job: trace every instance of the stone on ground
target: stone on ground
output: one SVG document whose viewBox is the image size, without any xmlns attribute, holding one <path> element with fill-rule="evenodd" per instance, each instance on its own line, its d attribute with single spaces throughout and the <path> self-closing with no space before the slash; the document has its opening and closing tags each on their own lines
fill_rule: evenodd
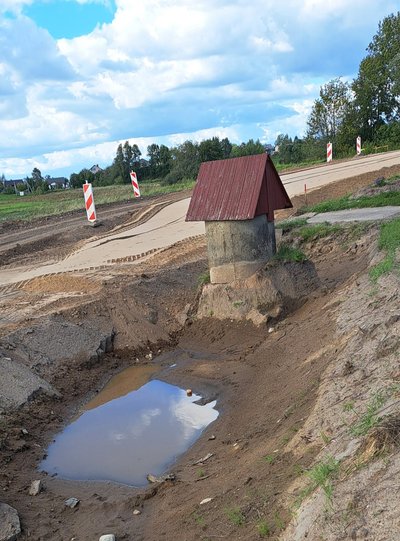
<svg viewBox="0 0 400 541">
<path fill-rule="evenodd" d="M 16 541 L 18 537 L 21 532 L 20 522 L 18 514 L 16 510 L 10 506 L 4 503 L 0 503 L 0 541 Z"/>
</svg>

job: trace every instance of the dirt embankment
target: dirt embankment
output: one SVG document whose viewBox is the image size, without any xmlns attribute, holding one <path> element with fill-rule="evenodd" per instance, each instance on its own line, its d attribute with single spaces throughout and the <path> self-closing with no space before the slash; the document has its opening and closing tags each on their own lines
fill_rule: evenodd
<svg viewBox="0 0 400 541">
<path fill-rule="evenodd" d="M 372 227 L 359 239 L 346 232 L 305 246 L 316 267 L 321 284 L 293 314 L 257 327 L 249 322 L 193 318 L 191 305 L 196 306 L 197 280 L 206 267 L 204 240 L 198 239 L 183 243 L 137 266 L 123 265 L 83 277 L 71 276 L 34 279 L 7 292 L 2 297 L 1 355 L 46 381 L 59 396 L 46 392 L 0 418 L 0 466 L 1 500 L 19 510 L 23 540 L 93 540 L 105 533 L 114 533 L 118 540 L 173 540 L 186 541 L 218 539 L 363 539 L 396 541 L 400 529 L 395 514 L 397 495 L 384 496 L 398 468 L 397 442 L 379 433 L 371 441 L 369 432 L 356 435 L 349 429 L 360 421 L 377 392 L 383 394 L 395 427 L 397 387 L 398 279 L 391 275 L 373 287 L 366 272 L 375 254 L 376 232 Z M 218 400 L 219 418 L 172 468 L 177 480 L 138 489 L 107 483 L 65 481 L 36 471 L 49 443 L 112 374 L 134 364 L 155 363 L 159 368 L 158 377 Z M 333 488 L 327 500 L 325 486 L 314 486 L 308 493 L 309 477 L 301 473 L 331 457 L 339 463 L 329 479 Z M 36 496 L 29 496 L 30 481 L 41 478 L 45 489 Z M 72 495 L 81 501 L 75 509 L 66 508 L 64 501 Z M 212 456 L 202 464 L 193 464 L 211 452 Z M 175 370 L 164 369 L 175 362 Z"/>
</svg>

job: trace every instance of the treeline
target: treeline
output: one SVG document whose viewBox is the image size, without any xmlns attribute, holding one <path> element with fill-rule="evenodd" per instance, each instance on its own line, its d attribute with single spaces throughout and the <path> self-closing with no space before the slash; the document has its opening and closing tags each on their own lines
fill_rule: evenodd
<svg viewBox="0 0 400 541">
<path fill-rule="evenodd" d="M 129 172 L 134 170 L 140 180 L 159 180 L 166 184 L 172 184 L 187 179 L 195 179 L 201 162 L 261 153 L 266 151 L 265 147 L 259 140 L 255 141 L 251 139 L 246 143 L 238 145 L 231 143 L 228 138 L 221 139 L 215 137 L 199 142 L 186 141 L 175 147 L 170 148 L 164 145 L 152 144 L 147 147 L 147 159 L 143 158 L 139 147 L 135 144 L 131 145 L 128 141 L 118 146 L 115 158 L 110 166 L 95 173 L 85 168 L 78 173 L 73 173 L 70 178 L 70 186 L 79 188 L 87 180 L 96 185 L 122 184 L 130 182 Z"/>
<path fill-rule="evenodd" d="M 326 144 L 330 141 L 333 145 L 333 156 L 337 158 L 355 155 L 356 136 L 361 136 L 363 153 L 367 154 L 372 152 L 399 149 L 400 145 L 400 12 L 387 17 L 379 23 L 378 31 L 367 48 L 367 54 L 360 64 L 357 77 L 351 82 L 344 81 L 339 76 L 321 87 L 319 97 L 314 103 L 307 124 L 307 132 L 304 138 L 291 138 L 287 135 L 280 135 L 275 143 L 279 147 L 278 161 L 282 163 L 295 163 L 326 159 Z"/>
</svg>

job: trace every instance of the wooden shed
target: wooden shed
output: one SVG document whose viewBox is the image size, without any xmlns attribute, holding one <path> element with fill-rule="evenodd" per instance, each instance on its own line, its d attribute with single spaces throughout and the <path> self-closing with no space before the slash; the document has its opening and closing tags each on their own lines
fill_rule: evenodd
<svg viewBox="0 0 400 541">
<path fill-rule="evenodd" d="M 270 157 L 266 154 L 256 155 L 202 163 L 186 217 L 186 221 L 205 221 L 211 283 L 224 283 L 246 278 L 258 270 L 276 251 L 274 219 L 274 210 L 291 208 L 292 204 Z"/>
</svg>

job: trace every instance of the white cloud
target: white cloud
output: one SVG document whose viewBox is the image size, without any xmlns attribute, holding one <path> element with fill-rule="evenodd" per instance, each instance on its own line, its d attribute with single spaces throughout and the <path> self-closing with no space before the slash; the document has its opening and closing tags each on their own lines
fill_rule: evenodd
<svg viewBox="0 0 400 541">
<path fill-rule="evenodd" d="M 0 21 L 0 173 L 13 174 L 30 174 L 32 163 L 49 173 L 52 169 L 76 171 L 86 158 L 86 165 L 101 162 L 96 152 L 112 160 L 118 140 L 142 141 L 145 145 L 159 141 L 175 144 L 184 140 L 217 135 L 236 141 L 240 138 L 274 137 L 275 132 L 304 133 L 306 119 L 321 84 L 336 76 L 352 78 L 380 19 L 397 8 L 391 0 L 355 0 L 350 3 L 340 0 L 305 0 L 302 4 L 294 0 L 255 0 L 250 4 L 242 0 L 147 0 L 143 2 L 116 0 L 116 12 L 112 23 L 99 25 L 90 34 L 72 39 L 53 40 L 50 35 L 21 14 L 21 9 L 34 0 L 0 0 L 0 11 L 13 11 L 16 17 Z M 110 0 L 70 0 L 81 3 L 95 2 L 110 6 Z"/>
</svg>

